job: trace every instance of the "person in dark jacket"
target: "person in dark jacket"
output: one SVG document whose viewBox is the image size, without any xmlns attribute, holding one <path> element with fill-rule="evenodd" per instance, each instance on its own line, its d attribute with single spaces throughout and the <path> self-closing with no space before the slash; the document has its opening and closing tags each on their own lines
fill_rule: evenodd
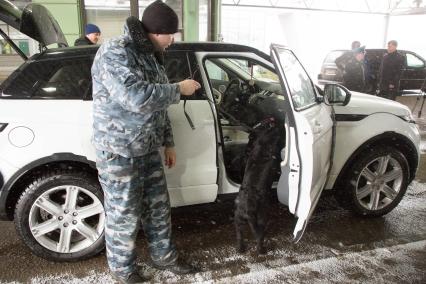
<svg viewBox="0 0 426 284">
<path fill-rule="evenodd" d="M 379 96 L 393 100 L 395 100 L 399 90 L 400 83 L 400 79 L 405 62 L 404 56 L 397 51 L 397 41 L 391 39 L 388 43 L 387 53 L 383 57 L 379 71 Z"/>
<path fill-rule="evenodd" d="M 344 70 L 346 64 L 353 56 L 353 51 L 356 49 L 361 47 L 361 45 L 359 41 L 353 41 L 351 44 L 351 50 L 345 52 L 335 60 L 336 65 L 339 69 Z"/>
<path fill-rule="evenodd" d="M 93 24 L 87 24 L 85 27 L 85 36 L 77 39 L 74 44 L 75 46 L 86 45 L 93 45 L 97 44 L 100 38 L 101 34 L 99 27 Z"/>
<path fill-rule="evenodd" d="M 93 94 L 93 136 L 92 141 L 96 150 L 96 163 L 100 183 L 104 192 L 105 224 L 105 238 L 108 264 L 114 278 L 121 283 L 141 283 L 149 278 L 140 273 L 136 264 L 136 239 L 141 223 L 147 242 L 152 266 L 179 274 L 191 273 L 196 269 L 179 257 L 172 237 L 170 201 L 160 150 L 164 150 L 165 164 L 168 168 L 175 166 L 176 158 L 172 129 L 167 110 L 170 105 L 179 103 L 181 96 L 189 96 L 202 86 L 194 80 L 186 80 L 173 84 L 169 83 L 161 58 L 165 50 L 173 41 L 178 28 L 178 17 L 172 9 L 161 1 L 157 0 L 145 8 L 141 21 L 135 17 L 129 17 L 126 21 L 124 35 L 110 40 L 100 46 L 92 66 Z"/>
<path fill-rule="evenodd" d="M 347 60 L 344 66 L 343 73 L 343 85 L 350 90 L 360 92 L 364 92 L 365 88 L 365 75 L 364 62 L 365 46 L 354 49 L 352 52 L 352 57 Z"/>
</svg>

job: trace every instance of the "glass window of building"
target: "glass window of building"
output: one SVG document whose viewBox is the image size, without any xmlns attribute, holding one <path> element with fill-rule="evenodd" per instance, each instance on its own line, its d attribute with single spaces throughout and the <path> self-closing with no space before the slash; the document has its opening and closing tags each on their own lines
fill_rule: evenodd
<svg viewBox="0 0 426 284">
<path fill-rule="evenodd" d="M 102 35 L 100 40 L 97 44 L 101 44 L 109 39 L 120 35 L 123 33 L 124 29 L 125 20 L 131 15 L 130 10 L 130 0 L 85 0 L 85 10 L 87 23 L 91 23 L 99 26 Z"/>
<path fill-rule="evenodd" d="M 6 40 L 0 35 L 0 83 L 5 80 L 8 76 L 24 62 L 22 58 L 20 57 Z M 38 43 L 0 20 L 0 28 L 27 56 L 31 56 L 38 51 Z M 30 0 L 26 0 L 16 1 L 10 0 L 11 3 L 22 9 L 32 1 Z"/>
<path fill-rule="evenodd" d="M 209 1 L 207 0 L 199 0 L 199 40 L 202 41 L 208 41 L 208 27 L 209 9 Z"/>
<path fill-rule="evenodd" d="M 37 43 L 33 40 L 27 36 L 21 33 L 17 30 L 8 25 L 0 20 L 0 27 L 13 41 L 28 57 L 38 51 Z M 9 54 L 16 54 L 12 47 L 0 36 L 0 55 Z M 10 2 L 19 8 L 22 9 L 32 1 L 30 0 L 24 0 L 16 1 L 10 0 Z"/>
</svg>

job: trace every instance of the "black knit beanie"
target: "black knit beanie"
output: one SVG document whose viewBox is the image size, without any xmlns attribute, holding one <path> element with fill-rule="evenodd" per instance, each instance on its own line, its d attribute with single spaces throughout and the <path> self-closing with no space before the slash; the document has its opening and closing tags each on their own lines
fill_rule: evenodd
<svg viewBox="0 0 426 284">
<path fill-rule="evenodd" d="M 160 0 L 157 0 L 146 7 L 143 13 L 142 19 L 142 23 L 145 29 L 148 33 L 159 34 L 175 34 L 178 30 L 178 17 L 174 10 Z"/>
</svg>

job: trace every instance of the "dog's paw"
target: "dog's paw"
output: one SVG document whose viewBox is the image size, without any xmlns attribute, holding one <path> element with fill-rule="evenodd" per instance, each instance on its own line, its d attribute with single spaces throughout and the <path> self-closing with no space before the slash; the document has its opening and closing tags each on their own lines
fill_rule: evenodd
<svg viewBox="0 0 426 284">
<path fill-rule="evenodd" d="M 259 246 L 261 247 L 257 247 L 257 253 L 261 255 L 263 255 L 267 253 L 267 250 L 265 246 Z"/>
<path fill-rule="evenodd" d="M 238 244 L 237 247 L 238 254 L 239 253 L 245 253 L 247 249 L 246 245 L 242 244 Z"/>
</svg>

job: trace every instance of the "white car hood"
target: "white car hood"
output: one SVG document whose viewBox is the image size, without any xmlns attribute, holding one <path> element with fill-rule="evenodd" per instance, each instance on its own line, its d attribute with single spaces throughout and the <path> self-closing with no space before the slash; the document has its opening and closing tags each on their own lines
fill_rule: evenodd
<svg viewBox="0 0 426 284">
<path fill-rule="evenodd" d="M 369 115 L 375 113 L 388 113 L 393 114 L 399 116 L 404 116 L 411 115 L 410 109 L 406 106 L 397 102 L 379 97 L 372 95 L 365 94 L 356 92 L 351 92 L 352 95 L 349 104 L 345 106 L 334 106 L 335 112 L 337 114 L 360 115 Z"/>
</svg>

